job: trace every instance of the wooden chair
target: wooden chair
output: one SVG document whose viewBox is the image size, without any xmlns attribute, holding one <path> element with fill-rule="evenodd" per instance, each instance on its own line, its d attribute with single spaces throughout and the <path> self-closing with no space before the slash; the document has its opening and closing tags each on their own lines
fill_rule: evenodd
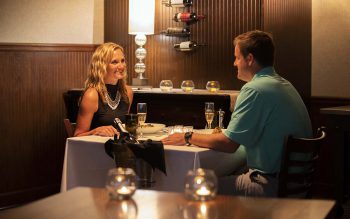
<svg viewBox="0 0 350 219">
<path fill-rule="evenodd" d="M 313 182 L 313 177 L 319 155 L 320 147 L 322 141 L 324 141 L 326 135 L 325 131 L 320 128 L 317 130 L 317 134 L 315 138 L 296 138 L 292 136 L 287 137 L 285 142 L 284 149 L 281 162 L 281 170 L 279 174 L 279 182 L 278 195 L 279 197 L 302 198 L 311 198 L 311 189 Z"/>
<path fill-rule="evenodd" d="M 67 119 L 64 119 L 64 123 L 66 131 L 67 137 L 72 137 L 74 136 L 74 132 L 76 127 L 76 123 L 71 123 L 69 119 L 65 118 Z"/>
</svg>

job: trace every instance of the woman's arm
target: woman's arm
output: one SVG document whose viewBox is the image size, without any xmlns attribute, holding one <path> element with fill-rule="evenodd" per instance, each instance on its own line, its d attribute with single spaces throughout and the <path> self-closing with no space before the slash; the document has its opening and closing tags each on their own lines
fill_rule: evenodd
<svg viewBox="0 0 350 219">
<path fill-rule="evenodd" d="M 132 104 L 133 98 L 133 92 L 131 87 L 127 85 L 126 84 L 127 95 L 129 99 L 129 105 L 128 112 L 130 112 L 130 108 Z"/>
<path fill-rule="evenodd" d="M 77 120 L 77 124 L 76 129 L 73 136 L 99 135 L 102 136 L 114 136 L 114 134 L 117 134 L 117 130 L 112 126 L 104 126 L 98 127 L 92 130 L 90 130 L 90 128 L 92 120 L 94 114 L 98 109 L 98 103 L 99 99 L 98 92 L 93 88 L 88 88 L 90 89 L 86 90 L 82 98 L 79 109 Z"/>
</svg>

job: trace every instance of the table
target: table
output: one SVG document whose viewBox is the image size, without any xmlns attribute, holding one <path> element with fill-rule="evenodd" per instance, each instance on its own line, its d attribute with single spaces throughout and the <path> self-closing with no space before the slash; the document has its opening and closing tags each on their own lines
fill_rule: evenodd
<svg viewBox="0 0 350 219">
<path fill-rule="evenodd" d="M 225 196 L 219 195 L 214 200 L 206 202 L 197 202 L 186 200 L 182 193 L 164 192 L 145 190 L 137 190 L 132 199 L 120 201 L 110 200 L 105 189 L 91 188 L 76 188 L 67 192 L 58 194 L 15 209 L 8 210 L 0 213 L 1 218 L 15 219 L 16 218 L 20 219 L 24 218 L 29 219 L 60 219 L 64 218 L 85 219 L 93 218 L 94 219 L 118 218 L 139 219 L 149 218 L 156 219 L 189 219 L 196 218 L 219 219 L 246 218 L 244 219 L 277 218 L 281 218 L 285 219 L 294 218 L 302 219 L 321 218 L 334 218 L 334 213 L 332 210 L 334 206 L 334 201 L 326 200 L 314 200 L 258 198 L 248 198 L 236 196 Z"/>
<path fill-rule="evenodd" d="M 350 128 L 350 105 L 346 105 L 348 106 L 344 106 L 325 108 L 321 108 L 319 112 L 326 117 L 326 126 L 330 133 L 334 136 L 335 144 L 335 170 L 336 186 L 335 197 L 336 195 L 337 204 L 340 206 L 343 202 L 346 189 L 346 184 L 348 173 L 348 150 L 349 144 L 348 139 L 348 135 Z"/>
<path fill-rule="evenodd" d="M 238 149 L 235 153 L 227 153 L 215 151 L 209 149 L 196 147 L 164 145 L 167 176 L 158 170 L 155 171 L 155 178 L 156 184 L 152 189 L 163 191 L 175 191 L 182 192 L 184 188 L 184 180 L 188 170 L 198 168 L 213 169 L 218 177 L 225 176 L 244 166 L 246 157 L 243 148 Z M 77 186 L 104 187 L 108 169 L 115 167 L 114 161 L 105 153 L 104 144 L 109 138 L 97 136 L 85 136 L 83 137 L 75 137 L 67 139 L 65 153 L 61 187 L 62 192 L 66 191 Z M 160 135 L 154 136 L 147 136 L 157 141 L 165 136 Z"/>
</svg>

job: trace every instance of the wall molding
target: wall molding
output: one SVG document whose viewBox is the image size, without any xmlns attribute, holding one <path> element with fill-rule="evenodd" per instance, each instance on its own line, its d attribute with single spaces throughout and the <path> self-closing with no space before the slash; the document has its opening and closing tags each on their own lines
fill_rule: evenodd
<svg viewBox="0 0 350 219">
<path fill-rule="evenodd" d="M 15 43 L 0 43 L 0 51 L 49 51 L 60 52 L 58 51 L 67 52 L 90 52 L 95 50 L 98 45 L 99 44 L 40 44 Z"/>
</svg>

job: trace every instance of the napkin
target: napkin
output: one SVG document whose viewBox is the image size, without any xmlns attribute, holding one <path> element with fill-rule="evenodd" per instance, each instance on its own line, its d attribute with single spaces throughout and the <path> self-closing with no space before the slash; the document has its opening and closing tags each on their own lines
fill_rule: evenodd
<svg viewBox="0 0 350 219">
<path fill-rule="evenodd" d="M 119 139 L 115 138 L 114 140 L 110 139 L 105 144 L 105 150 L 107 154 L 115 160 L 116 166 L 130 167 L 134 166 L 131 163 L 135 157 L 142 159 L 149 164 L 150 164 L 154 171 L 155 167 L 156 168 L 163 172 L 166 176 L 166 168 L 164 154 L 164 147 L 162 141 L 154 141 L 149 139 L 147 140 L 138 142 L 130 141 L 121 138 Z"/>
</svg>

